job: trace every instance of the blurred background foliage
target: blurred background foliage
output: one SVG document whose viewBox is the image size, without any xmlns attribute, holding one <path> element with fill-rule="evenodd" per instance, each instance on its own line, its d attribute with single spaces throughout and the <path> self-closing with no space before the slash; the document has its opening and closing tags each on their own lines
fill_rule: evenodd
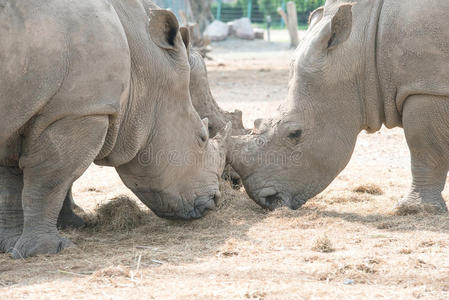
<svg viewBox="0 0 449 300">
<path fill-rule="evenodd" d="M 274 25 L 281 23 L 281 18 L 277 11 L 278 7 L 281 7 L 285 9 L 286 1 L 282 0 L 221 0 L 221 10 L 218 17 L 217 12 L 220 5 L 220 0 L 213 1 L 212 12 L 214 16 L 224 22 L 231 21 L 243 17 L 250 16 L 252 23 L 265 23 L 267 15 L 271 17 Z M 325 4 L 325 0 L 293 0 L 296 4 L 299 24 L 302 25 L 307 24 L 308 17 L 311 11 Z"/>
</svg>

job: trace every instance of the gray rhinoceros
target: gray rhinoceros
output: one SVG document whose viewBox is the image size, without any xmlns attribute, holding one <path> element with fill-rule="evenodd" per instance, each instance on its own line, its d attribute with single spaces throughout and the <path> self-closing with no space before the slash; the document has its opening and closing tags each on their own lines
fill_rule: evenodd
<svg viewBox="0 0 449 300">
<path fill-rule="evenodd" d="M 241 176 L 248 193 L 258 204 L 272 209 L 284 205 L 296 209 L 312 197 L 326 188 L 347 164 L 352 154 L 358 134 L 363 130 L 370 132 L 378 131 L 383 124 L 389 128 L 403 126 L 410 150 L 413 180 L 410 193 L 397 204 L 399 208 L 411 211 L 427 210 L 434 211 L 448 211 L 442 194 L 449 166 L 449 0 L 411 0 L 405 1 L 381 0 L 333 1 L 327 0 L 324 6 L 311 14 L 309 28 L 295 52 L 291 65 L 288 100 L 274 119 L 258 122 L 253 135 L 232 140 L 231 153 L 232 165 Z"/>
<path fill-rule="evenodd" d="M 226 127 L 227 123 L 231 121 L 232 127 L 231 135 L 241 135 L 248 132 L 243 126 L 242 119 L 242 112 L 238 110 L 231 112 L 227 112 L 221 109 L 213 97 L 210 89 L 205 61 L 198 51 L 193 48 L 188 50 L 190 69 L 190 81 L 189 88 L 192 102 L 194 107 L 199 114 L 201 118 L 207 118 L 208 124 L 209 136 L 223 135 L 222 129 Z M 84 222 L 73 210 L 74 202 L 71 189 L 69 189 L 58 218 L 58 228 L 79 228 L 84 226 Z M 236 184 L 240 182 L 238 175 L 232 170 L 227 170 L 222 176 L 231 180 Z"/>
<path fill-rule="evenodd" d="M 0 0 L 0 127 L 0 251 L 11 251 L 14 258 L 46 253 L 55 253 L 71 244 L 57 234 L 56 223 L 64 198 L 70 186 L 86 169 L 91 163 L 115 167 L 124 183 L 148 206 L 159 216 L 171 218 L 198 218 L 211 208 L 219 194 L 218 179 L 224 167 L 224 149 L 221 143 L 227 136 L 220 136 L 215 140 L 209 140 L 207 129 L 194 109 L 189 94 L 189 66 L 186 48 L 189 39 L 187 30 L 180 30 L 175 16 L 166 10 L 151 10 L 153 4 L 146 0 L 102 0 L 82 1 L 54 0 L 36 3 L 28 1 Z"/>
</svg>

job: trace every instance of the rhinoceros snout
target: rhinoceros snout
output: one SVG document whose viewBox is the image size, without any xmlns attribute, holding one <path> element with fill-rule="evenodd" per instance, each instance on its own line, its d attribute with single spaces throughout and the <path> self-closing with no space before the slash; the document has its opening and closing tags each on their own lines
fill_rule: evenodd
<svg viewBox="0 0 449 300">
<path fill-rule="evenodd" d="M 306 196 L 299 194 L 301 195 L 298 195 L 293 198 L 292 197 L 292 201 L 290 201 L 290 205 L 289 206 L 292 210 L 296 210 L 303 206 L 307 201 L 308 201 L 309 197 L 304 197 Z"/>
<path fill-rule="evenodd" d="M 194 207 L 187 218 L 185 219 L 195 219 L 203 217 L 208 211 L 216 209 L 215 208 L 217 203 L 220 196 L 219 192 L 215 193 L 208 196 L 202 196 L 195 199 L 194 203 Z"/>
<path fill-rule="evenodd" d="M 188 201 L 182 197 L 167 194 L 158 192 L 144 192 L 140 191 L 135 193 L 143 203 L 147 206 L 158 216 L 162 218 L 188 220 L 201 218 L 209 211 L 214 209 L 220 196 L 220 192 L 218 191 L 212 192 L 208 194 L 200 196 L 192 200 Z"/>
<path fill-rule="evenodd" d="M 306 203 L 308 198 L 306 198 L 302 195 L 298 195 L 293 197 L 287 192 L 279 192 L 271 187 L 267 187 L 269 188 L 264 188 L 259 191 L 255 197 L 252 197 L 258 204 L 264 208 L 272 211 L 278 208 L 283 207 L 287 207 L 293 210 L 296 210 Z"/>
<path fill-rule="evenodd" d="M 277 192 L 274 188 L 270 187 L 266 188 L 263 188 L 263 189 L 259 191 L 255 200 L 260 205 L 264 208 L 271 210 L 275 210 L 277 208 L 286 206 L 290 207 L 290 196 L 284 193 Z"/>
</svg>

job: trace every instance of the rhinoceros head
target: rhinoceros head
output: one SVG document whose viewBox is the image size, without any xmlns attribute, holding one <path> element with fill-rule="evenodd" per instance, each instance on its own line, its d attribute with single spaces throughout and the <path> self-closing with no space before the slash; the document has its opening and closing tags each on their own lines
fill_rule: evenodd
<svg viewBox="0 0 449 300">
<path fill-rule="evenodd" d="M 351 33 L 352 21 L 352 4 L 334 1 L 333 4 L 320 9 L 312 14 L 310 26 L 295 53 L 291 65 L 288 99 L 280 109 L 277 116 L 272 119 L 256 121 L 252 135 L 231 138 L 229 157 L 233 167 L 239 174 L 249 195 L 261 206 L 272 209 L 281 206 L 287 206 L 296 209 L 325 188 L 347 164 L 353 151 L 357 135 L 360 131 L 361 123 L 360 103 L 357 96 L 357 82 L 354 69 L 358 63 L 355 56 L 348 55 L 352 46 L 347 40 Z"/>
<path fill-rule="evenodd" d="M 201 217 L 208 210 L 214 208 L 219 192 L 218 180 L 223 170 L 225 162 L 225 150 L 223 145 L 231 129 L 230 124 L 213 139 L 209 139 L 207 119 L 201 120 L 192 104 L 189 90 L 190 68 L 188 60 L 188 50 L 189 36 L 187 30 L 180 30 L 175 16 L 170 11 L 158 10 L 152 12 L 149 30 L 153 44 L 150 58 L 140 64 L 150 64 L 151 72 L 145 75 L 144 83 L 136 81 L 132 84 L 150 85 L 153 87 L 142 97 L 134 97 L 135 103 L 130 104 L 136 115 L 143 115 L 143 118 L 137 118 L 128 122 L 137 129 L 144 128 L 149 136 L 139 145 L 134 159 L 116 168 L 118 173 L 126 185 L 152 210 L 160 217 L 189 219 Z M 140 90 L 135 88 L 136 94 Z M 144 126 L 138 123 L 149 124 Z"/>
</svg>

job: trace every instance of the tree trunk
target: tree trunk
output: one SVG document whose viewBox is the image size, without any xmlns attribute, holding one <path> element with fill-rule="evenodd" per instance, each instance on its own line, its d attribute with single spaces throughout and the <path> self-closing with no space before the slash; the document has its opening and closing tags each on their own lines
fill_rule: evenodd
<svg viewBox="0 0 449 300">
<path fill-rule="evenodd" d="M 290 1 L 287 4 L 287 14 L 282 8 L 278 8 L 278 12 L 281 16 L 283 18 L 284 22 L 286 25 L 290 36 L 291 46 L 292 47 L 296 48 L 298 46 L 299 42 L 298 27 L 297 14 L 296 5 L 294 2 Z"/>
<path fill-rule="evenodd" d="M 198 24 L 201 31 L 202 32 L 203 32 L 209 23 L 213 21 L 214 18 L 211 10 L 212 0 L 187 0 L 190 1 L 191 12 L 192 12 L 193 21 Z"/>
</svg>

